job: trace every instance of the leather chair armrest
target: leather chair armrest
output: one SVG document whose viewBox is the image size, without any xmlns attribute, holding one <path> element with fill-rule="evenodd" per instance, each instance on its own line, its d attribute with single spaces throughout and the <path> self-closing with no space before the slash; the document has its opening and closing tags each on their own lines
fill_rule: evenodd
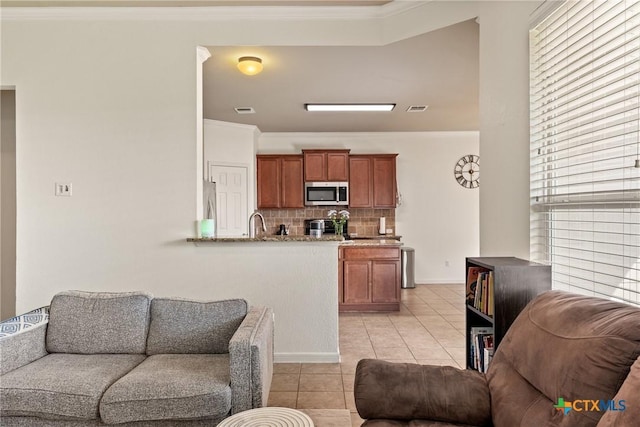
<svg viewBox="0 0 640 427">
<path fill-rule="evenodd" d="M 354 391 L 356 407 L 362 419 L 385 419 L 408 420 L 421 419 L 477 426 L 491 425 L 490 393 L 484 374 L 475 371 L 458 369 L 446 366 L 434 366 L 405 363 L 394 363 L 371 359 L 363 359 L 357 364 Z"/>
</svg>

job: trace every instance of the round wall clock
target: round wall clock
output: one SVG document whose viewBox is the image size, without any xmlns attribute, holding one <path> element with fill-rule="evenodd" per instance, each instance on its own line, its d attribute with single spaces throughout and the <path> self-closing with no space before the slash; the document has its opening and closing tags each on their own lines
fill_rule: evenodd
<svg viewBox="0 0 640 427">
<path fill-rule="evenodd" d="M 464 187 L 470 189 L 479 187 L 479 156 L 470 154 L 462 157 L 458 160 L 454 168 L 454 177 L 459 184 Z"/>
</svg>

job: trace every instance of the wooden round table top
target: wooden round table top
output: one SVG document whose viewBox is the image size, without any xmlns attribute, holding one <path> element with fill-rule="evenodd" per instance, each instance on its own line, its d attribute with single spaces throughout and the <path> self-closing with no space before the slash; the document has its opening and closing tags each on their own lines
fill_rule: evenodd
<svg viewBox="0 0 640 427">
<path fill-rule="evenodd" d="M 219 423 L 217 427 L 314 427 L 314 423 L 309 416 L 302 412 L 294 409 L 281 407 L 262 407 L 240 412 L 229 417 Z"/>
</svg>

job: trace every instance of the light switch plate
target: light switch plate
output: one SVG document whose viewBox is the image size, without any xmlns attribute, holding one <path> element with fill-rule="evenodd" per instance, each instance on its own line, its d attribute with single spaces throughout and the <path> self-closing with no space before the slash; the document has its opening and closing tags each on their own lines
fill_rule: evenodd
<svg viewBox="0 0 640 427">
<path fill-rule="evenodd" d="M 64 196 L 68 197 L 72 196 L 72 184 L 70 183 L 55 183 L 55 195 L 58 196 Z"/>
</svg>

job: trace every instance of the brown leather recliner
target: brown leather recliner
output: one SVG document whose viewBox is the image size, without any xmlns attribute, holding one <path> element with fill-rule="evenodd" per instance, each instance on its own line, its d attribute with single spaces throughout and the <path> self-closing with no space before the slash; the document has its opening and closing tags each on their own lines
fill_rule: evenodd
<svg viewBox="0 0 640 427">
<path fill-rule="evenodd" d="M 640 426 L 640 308 L 617 302 L 558 291 L 548 291 L 529 303 L 516 319 L 500 344 L 486 375 L 473 371 L 447 367 L 388 362 L 370 359 L 361 360 L 357 366 L 354 391 L 357 410 L 365 422 L 362 427 L 405 426 L 416 427 L 473 426 L 518 427 L 575 427 L 625 427 Z"/>
</svg>

